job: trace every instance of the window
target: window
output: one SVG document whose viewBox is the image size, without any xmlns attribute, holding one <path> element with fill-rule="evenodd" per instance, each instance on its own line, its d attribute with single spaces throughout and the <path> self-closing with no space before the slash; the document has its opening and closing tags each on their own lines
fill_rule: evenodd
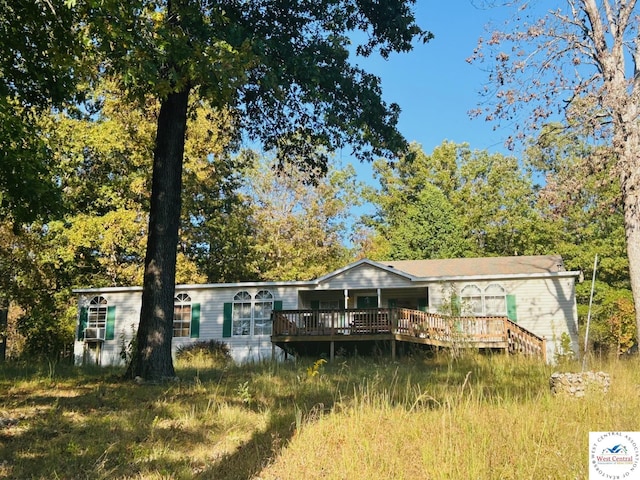
<svg viewBox="0 0 640 480">
<path fill-rule="evenodd" d="M 470 314 L 476 316 L 507 316 L 507 299 L 506 290 L 500 284 L 491 284 L 482 291 L 477 285 L 467 285 L 461 291 L 461 296 L 463 314 Z"/>
<path fill-rule="evenodd" d="M 273 295 L 268 290 L 261 290 L 253 297 L 248 292 L 244 291 L 238 292 L 234 297 L 232 308 L 232 333 L 234 336 L 247 335 L 271 335 L 272 331 L 272 325 L 271 314 L 274 308 L 274 304 Z"/>
<path fill-rule="evenodd" d="M 108 302 L 103 296 L 95 296 L 90 302 L 87 314 L 87 324 L 84 333 L 84 339 L 105 339 L 105 333 L 107 320 Z"/>
<path fill-rule="evenodd" d="M 483 309 L 482 292 L 480 288 L 475 285 L 466 285 L 461 291 L 461 306 L 463 315 L 466 314 L 470 314 L 476 316 L 483 316 Z"/>
<path fill-rule="evenodd" d="M 192 310 L 191 297 L 185 293 L 181 293 L 175 296 L 174 303 L 173 334 L 173 338 L 182 337 L 189 337 L 191 332 L 191 326 Z"/>
<path fill-rule="evenodd" d="M 507 313 L 506 296 L 506 292 L 504 288 L 497 284 L 491 284 L 484 290 L 485 310 L 486 316 L 503 316 Z"/>
<path fill-rule="evenodd" d="M 341 304 L 340 300 L 320 300 L 318 303 L 318 308 L 322 310 L 338 310 L 341 308 Z"/>
<path fill-rule="evenodd" d="M 252 304 L 252 297 L 248 292 L 243 291 L 238 293 L 234 296 L 232 317 L 233 321 L 233 335 L 251 335 Z"/>
<path fill-rule="evenodd" d="M 263 290 L 256 294 L 254 306 L 254 335 L 271 335 L 272 329 L 271 313 L 273 309 L 273 296 L 269 291 Z"/>
</svg>

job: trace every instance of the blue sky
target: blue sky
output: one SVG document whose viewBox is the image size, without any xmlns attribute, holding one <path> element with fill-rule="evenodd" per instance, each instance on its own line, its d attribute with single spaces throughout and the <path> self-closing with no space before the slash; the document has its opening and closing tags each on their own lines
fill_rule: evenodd
<svg viewBox="0 0 640 480">
<path fill-rule="evenodd" d="M 407 140 L 419 142 L 426 153 L 430 153 L 445 140 L 461 143 L 466 142 L 473 149 L 507 153 L 503 143 L 511 132 L 505 129 L 494 130 L 494 125 L 479 118 L 471 119 L 468 114 L 482 100 L 478 93 L 487 80 L 487 75 L 480 65 L 467 63 L 466 59 L 472 54 L 479 37 L 487 37 L 485 26 L 491 22 L 496 22 L 511 12 L 506 8 L 481 8 L 473 4 L 482 4 L 482 0 L 464 0 L 440 1 L 418 0 L 415 11 L 418 23 L 421 27 L 434 33 L 435 38 L 426 44 L 417 44 L 412 52 L 401 54 L 395 54 L 387 61 L 377 56 L 358 60 L 358 64 L 381 78 L 383 97 L 387 103 L 396 102 L 402 109 L 399 128 Z M 370 166 L 353 161 L 361 180 L 370 183 L 372 178 Z M 343 157 L 344 164 L 351 161 Z"/>
</svg>

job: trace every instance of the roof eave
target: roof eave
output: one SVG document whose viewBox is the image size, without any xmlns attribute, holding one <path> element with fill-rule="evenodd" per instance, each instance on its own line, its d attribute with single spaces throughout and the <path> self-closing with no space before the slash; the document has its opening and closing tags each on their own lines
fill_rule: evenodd
<svg viewBox="0 0 640 480">
<path fill-rule="evenodd" d="M 467 281 L 483 281 L 490 280 L 513 279 L 546 278 L 544 277 L 555 278 L 573 278 L 580 277 L 583 272 L 577 271 L 564 271 L 560 272 L 544 272 L 513 274 L 500 274 L 484 275 L 480 274 L 474 275 L 437 276 L 423 277 L 414 277 L 414 281 L 419 282 L 444 282 Z"/>
</svg>

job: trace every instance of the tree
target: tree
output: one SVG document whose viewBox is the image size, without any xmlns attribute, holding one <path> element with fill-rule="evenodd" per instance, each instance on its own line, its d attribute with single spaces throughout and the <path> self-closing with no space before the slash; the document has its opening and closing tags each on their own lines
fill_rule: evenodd
<svg viewBox="0 0 640 480">
<path fill-rule="evenodd" d="M 294 166 L 285 171 L 278 171 L 268 158 L 257 158 L 256 164 L 247 177 L 247 192 L 252 208 L 251 218 L 255 233 L 255 266 L 258 279 L 270 281 L 281 280 L 307 280 L 321 276 L 345 264 L 350 258 L 350 252 L 344 245 L 341 233 L 346 231 L 350 207 L 358 204 L 358 186 L 355 180 L 355 171 L 352 166 L 339 170 L 331 168 L 326 176 L 311 182 L 312 174 L 298 171 Z"/>
<path fill-rule="evenodd" d="M 438 187 L 428 182 L 423 182 L 419 175 L 406 177 L 403 173 L 405 164 L 404 160 L 400 160 L 398 167 L 399 173 L 396 177 L 396 170 L 382 161 L 376 163 L 374 168 L 381 179 L 382 187 L 380 191 L 370 191 L 367 197 L 378 207 L 374 217 L 364 222 L 374 229 L 378 237 L 377 242 L 382 244 L 377 253 L 384 259 L 399 259 L 403 260 L 458 257 L 466 255 L 469 246 L 466 241 L 461 225 L 461 220 L 451 203 Z"/>
<path fill-rule="evenodd" d="M 635 339 L 635 320 L 629 322 L 629 318 L 634 318 L 624 234 L 624 216 L 618 179 L 610 177 L 609 171 L 600 168 L 595 160 L 600 156 L 597 151 L 600 147 L 593 145 L 573 131 L 567 131 L 559 124 L 548 124 L 543 128 L 539 137 L 531 141 L 526 151 L 525 161 L 539 175 L 544 176 L 545 181 L 538 193 L 537 209 L 546 224 L 549 235 L 548 247 L 550 251 L 561 253 L 568 269 L 583 271 L 585 278 L 592 278 L 594 258 L 598 254 L 598 262 L 595 289 L 591 310 L 590 346 L 601 351 L 607 348 L 616 349 L 620 352 L 630 348 L 629 341 Z M 584 320 L 588 316 L 592 282 L 583 282 L 576 285 L 579 318 Z"/>
<path fill-rule="evenodd" d="M 50 0 L 46 2 L 20 2 L 0 0 L 0 10 L 4 13 L 0 19 L 0 107 L 0 215 L 18 223 L 31 221 L 43 215 L 59 212 L 59 190 L 51 173 L 49 146 L 38 127 L 39 112 L 63 105 L 65 101 L 75 96 L 77 82 L 83 75 L 78 59 L 84 55 L 78 29 L 69 26 L 76 25 L 75 12 L 66 7 L 64 0 Z"/>
<path fill-rule="evenodd" d="M 76 22 L 74 12 L 65 7 L 63 0 L 52 0 L 45 2 L 17 2 L 0 0 L 0 9 L 3 13 L 0 19 L 0 134 L 0 216 L 2 223 L 10 222 L 16 232 L 20 224 L 60 212 L 60 191 L 51 173 L 50 154 L 47 142 L 38 127 L 39 112 L 58 107 L 74 94 L 77 80 L 82 77 L 77 59 L 83 56 L 82 46 L 78 39 L 78 31 L 68 27 Z M 0 277 L 0 360 L 4 359 L 6 319 L 11 298 L 8 292 L 1 289 L 12 280 L 8 276 L 11 268 L 2 268 Z"/>
<path fill-rule="evenodd" d="M 631 285 L 635 306 L 640 305 L 640 176 L 640 74 L 640 43 L 637 35 L 639 14 L 636 0 L 621 0 L 613 3 L 608 0 L 566 0 L 563 7 L 541 14 L 533 9 L 531 2 L 509 2 L 519 6 L 512 30 L 492 32 L 489 41 L 482 41 L 471 60 L 490 62 L 490 79 L 496 90 L 485 90 L 496 100 L 475 114 L 485 114 L 486 120 L 512 122 L 520 109 L 526 108 L 528 121 L 516 136 L 524 137 L 525 131 L 541 127 L 556 111 L 565 111 L 565 126 L 590 134 L 596 143 L 607 148 L 609 153 L 596 157 L 594 163 L 619 180 L 624 216 L 624 227 Z M 635 308 L 636 327 L 640 332 L 640 308 Z"/>
<path fill-rule="evenodd" d="M 14 229 L 8 220 L 1 221 L 0 263 L 9 274 L 0 278 L 0 290 L 9 294 L 13 305 L 21 308 L 16 323 L 26 339 L 24 354 L 56 355 L 73 341 L 73 326 L 77 314 L 70 302 L 72 287 L 141 285 L 147 232 L 151 160 L 153 145 L 154 121 L 157 115 L 157 102 L 150 102 L 141 108 L 126 101 L 110 81 L 101 81 L 84 103 L 73 110 L 49 114 L 45 111 L 38 120 L 38 127 L 50 144 L 52 171 L 59 184 L 65 214 L 59 219 L 33 222 Z M 229 160 L 226 152 L 230 147 L 234 129 L 228 112 L 215 111 L 201 104 L 189 118 L 190 134 L 186 143 L 185 219 L 180 234 L 182 248 L 178 254 L 176 280 L 179 284 L 207 281 L 205 264 L 198 261 L 202 258 L 183 246 L 197 244 L 200 238 L 207 238 L 206 224 L 222 224 L 220 237 L 229 243 L 231 251 L 237 242 L 230 237 L 227 218 L 216 216 L 218 209 L 211 207 L 211 197 L 224 205 L 235 203 L 238 178 L 227 180 Z"/>
<path fill-rule="evenodd" d="M 514 156 L 505 156 L 499 153 L 491 154 L 485 151 L 471 151 L 466 145 L 458 146 L 458 189 L 451 193 L 451 200 L 463 221 L 463 227 L 474 250 L 476 256 L 490 256 L 529 255 L 546 253 L 550 239 L 546 227 L 542 222 L 536 207 L 536 191 L 530 174 L 525 171 Z"/>
<path fill-rule="evenodd" d="M 388 0 L 372 3 L 341 1 L 294 2 L 281 0 L 201 2 L 182 0 L 120 2 L 115 0 L 69 1 L 85 13 L 92 45 L 102 54 L 104 71 L 120 79 L 122 87 L 139 100 L 151 95 L 160 102 L 155 144 L 147 247 L 141 313 L 136 348 L 128 374 L 150 379 L 172 378 L 171 343 L 176 257 L 181 205 L 182 165 L 190 95 L 207 100 L 215 107 L 233 107 L 242 113 L 242 126 L 252 139 L 262 139 L 267 149 L 277 149 L 280 161 L 326 172 L 326 156 L 314 156 L 319 144 L 332 150 L 348 143 L 361 158 L 396 153 L 404 148 L 404 140 L 396 128 L 399 108 L 382 102 L 378 78 L 348 63 L 348 34 L 356 29 L 367 32 L 367 42 L 357 47 L 358 54 L 369 55 L 377 49 L 382 55 L 409 50 L 414 39 L 428 40 L 431 36 L 417 26 L 410 8 L 414 0 Z"/>
<path fill-rule="evenodd" d="M 481 151 L 473 151 L 465 144 L 458 145 L 445 141 L 429 155 L 425 154 L 418 145 L 411 145 L 409 154 L 391 165 L 381 162 L 374 164 L 382 189 L 370 195 L 370 199 L 379 209 L 374 225 L 378 231 L 393 246 L 385 253 L 395 258 L 443 258 L 447 257 L 528 254 L 544 253 L 545 241 L 549 239 L 536 208 L 536 193 L 530 175 L 526 173 L 515 158 Z"/>
<path fill-rule="evenodd" d="M 253 159 L 245 154 L 232 155 L 231 151 L 237 147 L 239 134 L 236 115 L 230 109 L 215 110 L 202 105 L 194 109 L 196 117 L 187 130 L 183 193 L 183 208 L 180 235 L 180 251 L 197 266 L 198 271 L 210 283 L 256 280 L 254 239 L 255 231 L 251 217 L 251 205 L 242 190 L 246 182 L 246 172 L 252 167 Z"/>
</svg>

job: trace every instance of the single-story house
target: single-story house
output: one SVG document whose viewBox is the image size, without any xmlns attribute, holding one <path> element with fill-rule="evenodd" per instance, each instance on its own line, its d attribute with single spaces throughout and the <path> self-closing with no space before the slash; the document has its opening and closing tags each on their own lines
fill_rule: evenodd
<svg viewBox="0 0 640 480">
<path fill-rule="evenodd" d="M 412 342 L 446 347 L 457 338 L 465 340 L 472 346 L 510 351 L 537 352 L 548 361 L 553 361 L 563 335 L 568 335 L 574 352 L 578 353 L 578 334 L 575 283 L 582 273 L 576 271 L 567 271 L 560 256 L 548 255 L 377 262 L 364 258 L 314 280 L 304 281 L 259 282 L 183 285 L 176 285 L 172 349 L 200 340 L 218 339 L 227 343 L 235 360 L 241 362 L 270 358 L 315 342 L 326 347 L 333 357 L 335 347 L 355 342 L 390 341 L 394 355 L 396 342 Z M 74 352 L 77 363 L 92 362 L 102 365 L 122 363 L 121 351 L 134 335 L 139 321 L 142 287 L 77 288 L 79 312 Z"/>
</svg>

